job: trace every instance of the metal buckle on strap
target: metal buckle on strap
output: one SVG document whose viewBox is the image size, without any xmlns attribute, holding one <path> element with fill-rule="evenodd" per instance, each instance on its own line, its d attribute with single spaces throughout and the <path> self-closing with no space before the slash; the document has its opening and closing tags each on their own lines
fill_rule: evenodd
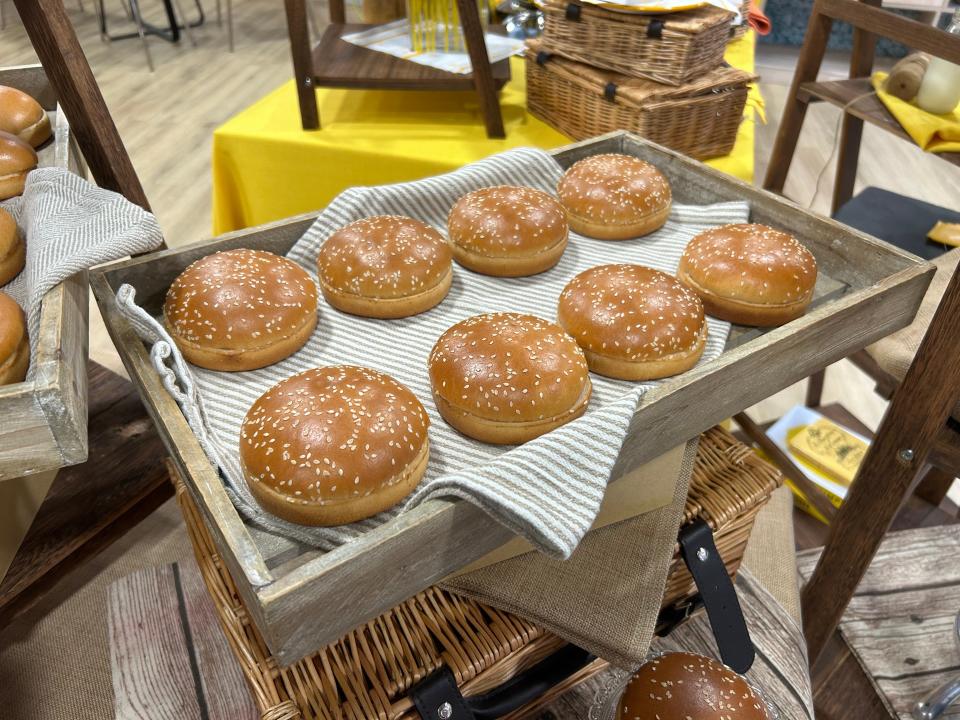
<svg viewBox="0 0 960 720">
<path fill-rule="evenodd" d="M 604 88 L 604 98 L 612 103 L 615 99 L 617 90 L 617 85 L 613 82 L 608 82 Z"/>
</svg>

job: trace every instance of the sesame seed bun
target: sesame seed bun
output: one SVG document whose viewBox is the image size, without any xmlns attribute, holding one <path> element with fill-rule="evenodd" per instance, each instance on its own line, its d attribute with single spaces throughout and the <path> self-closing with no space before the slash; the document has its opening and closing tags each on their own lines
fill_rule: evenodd
<svg viewBox="0 0 960 720">
<path fill-rule="evenodd" d="M 711 229 L 696 236 L 686 247 L 678 267 L 678 279 L 696 292 L 701 298 L 708 314 L 741 325 L 768 327 L 781 325 L 803 315 L 812 299 L 817 277 L 817 267 L 814 255 L 790 234 L 759 224 L 734 224 Z"/>
<path fill-rule="evenodd" d="M 440 413 L 449 424 L 466 435 L 482 441 L 497 444 L 519 444 L 548 432 L 582 415 L 586 409 L 592 389 L 586 361 L 580 348 L 559 326 L 531 315 L 511 313 L 493 313 L 474 316 L 452 326 L 440 336 L 433 348 L 428 362 L 434 400 Z"/>
<path fill-rule="evenodd" d="M 37 154 L 31 145 L 16 136 L 6 132 L 0 131 L 0 201 L 23 194 L 27 174 L 37 166 L 38 162 Z"/>
<path fill-rule="evenodd" d="M 232 371 L 252 370 L 278 362 L 299 350 L 311 336 L 317 321 L 317 293 L 315 283 L 298 264 L 266 251 L 239 249 L 215 253 L 195 261 L 174 280 L 167 293 L 164 306 L 164 323 L 186 359 L 193 364 L 213 370 Z"/>
<path fill-rule="evenodd" d="M 375 216 L 351 223 L 330 236 L 319 251 L 317 264 L 321 290 L 328 303 L 342 311 L 361 316 L 381 318 L 400 318 L 426 311 L 441 302 L 448 293 L 452 280 L 452 252 L 440 232 L 417 220 L 399 216 Z"/>
<path fill-rule="evenodd" d="M 45 111 L 35 99 L 21 90 L 6 86 L 0 85 L 0 130 L 14 135 L 35 148 L 40 146 L 51 137 L 51 124 Z"/>
<path fill-rule="evenodd" d="M 598 239 L 617 240 L 636 238 L 651 233 L 664 225 L 669 215 L 672 202 L 671 188 L 665 176 L 653 165 L 635 157 L 618 154 L 601 154 L 587 157 L 577 162 L 566 171 L 558 185 L 558 195 L 567 212 L 571 229 L 580 234 Z"/>
<path fill-rule="evenodd" d="M 691 653 L 678 652 L 664 654 L 644 664 L 630 680 L 619 702 L 616 720 L 648 720 L 652 718 L 667 720 L 768 720 L 765 704 L 743 677 L 716 660 Z"/>
<path fill-rule="evenodd" d="M 546 193 L 530 187 L 496 186 L 484 188 L 468 193 L 455 203 L 448 216 L 448 232 L 455 259 L 464 267 L 484 274 L 503 277 L 516 277 L 532 275 L 545 271 L 558 263 L 567 245 L 569 230 L 564 209 L 555 199 Z"/>
<path fill-rule="evenodd" d="M 25 379 L 29 364 L 30 353 L 25 314 L 18 304 L 7 294 L 0 292 L 0 385 L 5 385 L 21 382 Z"/>
<path fill-rule="evenodd" d="M 13 217 L 5 210 L 0 207 L 0 286 L 5 285 L 23 270 L 25 264 L 26 254 L 25 245 Z"/>
<path fill-rule="evenodd" d="M 561 293 L 558 308 L 558 322 L 577 342 L 584 351 L 590 370 L 609 377 L 630 380 L 648 380 L 670 376 L 686 371 L 696 364 L 704 350 L 707 334 L 703 306 L 697 295 L 669 275 L 641 265 L 614 264 L 594 267 L 574 276 Z"/>
<path fill-rule="evenodd" d="M 266 510 L 285 520 L 306 525 L 330 526 L 344 524 L 370 517 L 397 504 L 415 488 L 426 470 L 429 453 L 428 430 L 429 420 L 422 405 L 412 392 L 389 376 L 367 368 L 342 365 L 310 369 L 279 382 L 256 401 L 245 416 L 240 432 L 240 462 L 250 492 Z"/>
</svg>

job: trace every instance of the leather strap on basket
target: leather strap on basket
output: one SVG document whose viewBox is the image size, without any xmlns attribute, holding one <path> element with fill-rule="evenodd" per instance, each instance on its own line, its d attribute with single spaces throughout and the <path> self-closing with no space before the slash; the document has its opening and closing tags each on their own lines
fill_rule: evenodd
<svg viewBox="0 0 960 720">
<path fill-rule="evenodd" d="M 423 720 L 476 720 L 459 690 L 452 672 L 445 666 L 440 668 L 412 688 L 410 695 L 416 709 Z"/>
<path fill-rule="evenodd" d="M 665 21 L 660 18 L 651 18 L 647 27 L 647 38 L 660 39 L 662 36 L 663 30 L 665 26 Z"/>
<path fill-rule="evenodd" d="M 572 2 L 567 4 L 565 12 L 565 18 L 570 21 L 579 21 L 581 18 L 582 6 Z"/>
<path fill-rule="evenodd" d="M 681 529 L 679 540 L 681 556 L 695 581 L 704 605 L 723 662 L 738 673 L 745 673 L 752 666 L 755 656 L 755 650 L 735 590 L 723 561 L 716 547 L 710 527 L 703 520 L 699 519 Z"/>
</svg>

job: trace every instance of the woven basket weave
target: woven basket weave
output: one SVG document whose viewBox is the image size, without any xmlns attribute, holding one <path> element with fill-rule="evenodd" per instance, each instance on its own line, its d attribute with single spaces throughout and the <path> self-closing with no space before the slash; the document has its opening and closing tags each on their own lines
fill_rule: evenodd
<svg viewBox="0 0 960 720">
<path fill-rule="evenodd" d="M 566 641 L 523 619 L 433 586 L 310 656 L 282 669 L 271 655 L 239 597 L 234 582 L 218 556 L 211 537 L 186 486 L 172 468 L 177 495 L 200 569 L 228 640 L 249 683 L 264 720 L 333 719 L 354 720 L 412 720 L 418 716 L 406 694 L 412 686 L 442 666 L 449 667 L 465 697 L 492 690 L 564 646 Z M 754 518 L 781 480 L 780 473 L 719 427 L 702 435 L 684 513 L 684 523 L 700 517 L 714 529 L 716 545 L 731 575 L 736 574 Z M 508 717 L 519 718 L 604 669 L 608 664 L 598 659 L 537 700 Z M 682 605 L 693 597 L 692 580 L 683 565 L 672 568 L 663 607 Z"/>
<path fill-rule="evenodd" d="M 679 85 L 696 78 L 720 65 L 730 36 L 732 14 L 711 6 L 662 16 L 619 12 L 588 5 L 579 5 L 561 0 L 542 0 L 538 3 L 543 11 L 545 20 L 542 40 L 550 51 L 570 59 L 630 76 L 647 78 L 661 83 Z"/>
<path fill-rule="evenodd" d="M 619 129 L 627 130 L 696 159 L 705 159 L 729 154 L 734 145 L 753 75 L 728 66 L 714 68 L 695 81 L 676 87 L 612 73 L 552 55 L 543 49 L 544 45 L 533 42 L 528 45 L 526 52 L 527 107 L 530 113 L 572 138 L 581 140 Z"/>
</svg>

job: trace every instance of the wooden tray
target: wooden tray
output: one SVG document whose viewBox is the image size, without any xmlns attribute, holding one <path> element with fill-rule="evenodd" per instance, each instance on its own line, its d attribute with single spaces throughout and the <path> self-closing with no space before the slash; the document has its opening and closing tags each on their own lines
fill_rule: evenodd
<svg viewBox="0 0 960 720">
<path fill-rule="evenodd" d="M 38 473 L 83 462 L 87 457 L 87 409 L 88 295 L 87 272 L 80 272 L 50 290 L 42 301 L 40 328 L 32 381 L 0 387 L 0 481 Z M 55 137 L 38 151 L 41 166 L 60 166 L 85 175 L 85 166 L 64 114 L 59 110 L 56 93 L 40 65 L 0 68 L 0 84 L 18 88 L 34 97 L 51 115 Z"/>
<path fill-rule="evenodd" d="M 91 273 L 91 283 L 112 338 L 159 431 L 214 534 L 214 540 L 273 656 L 286 665 L 325 645 L 511 539 L 511 533 L 470 503 L 456 500 L 429 501 L 344 546 L 326 553 L 305 549 L 245 525 L 229 499 L 215 467 L 210 464 L 173 398 L 166 392 L 150 362 L 146 348 L 115 305 L 115 293 L 124 282 L 135 286 L 138 303 L 158 314 L 169 283 L 193 260 L 218 250 L 248 246 L 285 254 L 312 223 L 316 212 L 236 232 L 205 242 L 114 264 Z M 764 398 L 911 322 L 933 273 L 933 266 L 888 244 L 811 213 L 778 196 L 755 188 L 674 152 L 622 132 L 560 148 L 552 153 L 563 167 L 596 152 L 624 152 L 653 162 L 669 177 L 678 203 L 748 200 L 754 219 L 794 231 L 816 255 L 821 275 L 815 304 L 804 317 L 770 331 L 735 327 L 725 353 L 713 361 L 666 382 L 646 395 L 632 421 L 630 435 L 612 472 L 615 479 Z"/>
</svg>

